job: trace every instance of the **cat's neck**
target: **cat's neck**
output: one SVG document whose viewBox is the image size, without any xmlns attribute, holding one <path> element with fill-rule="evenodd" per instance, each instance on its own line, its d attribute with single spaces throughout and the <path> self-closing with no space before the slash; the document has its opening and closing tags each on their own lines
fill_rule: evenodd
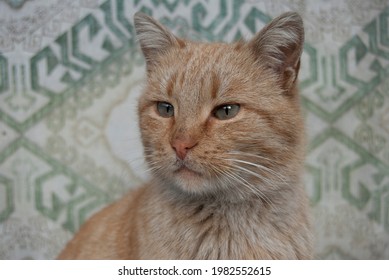
<svg viewBox="0 0 389 280">
<path fill-rule="evenodd" d="M 291 229 L 296 228 L 291 232 L 307 230 L 303 226 L 299 226 L 299 221 L 306 219 L 301 208 L 301 197 L 297 198 L 301 192 L 301 187 L 294 188 L 293 192 L 279 195 L 267 201 L 260 198 L 254 198 L 243 201 L 226 201 L 213 196 L 203 197 L 178 195 L 171 189 L 162 189 L 155 185 L 148 191 L 153 196 L 146 207 L 151 213 L 152 220 L 159 222 L 148 227 L 153 228 L 146 243 L 151 243 L 148 249 L 151 253 L 155 253 L 168 251 L 173 254 L 173 258 L 194 259 L 252 259 L 263 258 L 267 259 L 276 258 L 300 258 L 295 253 L 293 246 L 295 237 L 287 235 Z M 158 233 L 162 231 L 171 232 L 166 242 L 161 245 L 150 241 L 159 239 Z M 279 244 L 278 240 L 290 240 L 286 243 Z M 173 246 L 173 251 L 171 244 L 175 244 L 179 240 L 177 247 Z M 164 244 L 170 244 L 166 249 Z"/>
<path fill-rule="evenodd" d="M 300 184 L 296 183 L 292 185 L 283 185 L 281 193 L 270 193 L 259 196 L 253 194 L 243 197 L 237 196 L 230 193 L 225 193 L 193 194 L 187 193 L 181 190 L 174 188 L 158 185 L 154 185 L 161 198 L 168 204 L 175 208 L 183 209 L 182 211 L 190 212 L 192 209 L 195 213 L 199 209 L 207 208 L 209 211 L 225 213 L 229 211 L 242 212 L 249 208 L 253 211 L 259 213 L 283 211 L 294 206 L 290 205 L 295 197 L 300 195 L 304 195 L 302 192 L 303 189 Z"/>
</svg>

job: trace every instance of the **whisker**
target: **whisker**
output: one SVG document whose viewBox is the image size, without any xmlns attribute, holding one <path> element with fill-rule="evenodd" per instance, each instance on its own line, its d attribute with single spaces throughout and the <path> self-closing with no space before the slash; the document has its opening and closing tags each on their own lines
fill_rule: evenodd
<svg viewBox="0 0 389 280">
<path fill-rule="evenodd" d="M 249 191 L 249 194 L 253 194 L 260 199 L 262 199 L 272 207 L 273 207 L 273 203 L 271 201 L 261 190 L 250 183 L 244 178 L 237 173 L 235 171 L 234 173 L 230 171 L 217 169 L 218 170 L 231 182 L 240 185 L 242 185 L 248 189 Z M 237 191 L 242 193 L 243 197 L 248 194 L 247 192 L 242 192 L 241 188 L 235 188 L 234 191 Z M 231 166 L 224 165 L 226 166 L 223 167 L 231 168 Z M 211 167 L 215 169 L 215 166 Z"/>
<path fill-rule="evenodd" d="M 270 162 L 271 163 L 279 163 L 278 161 L 273 158 L 269 158 L 262 155 L 261 155 L 250 153 L 238 151 L 230 151 L 232 152 L 227 152 L 227 154 L 234 155 L 238 155 L 246 157 L 253 157 L 265 160 Z"/>
<path fill-rule="evenodd" d="M 215 165 L 213 165 L 209 168 L 215 173 L 218 180 L 217 184 L 220 189 L 225 189 L 226 185 L 225 184 L 221 184 L 223 180 L 228 182 L 227 186 L 229 187 L 234 186 L 241 183 L 236 177 L 234 177 L 233 173 L 228 172 L 228 170 L 224 170 L 223 168 L 228 167 L 227 165 L 218 167 Z M 239 193 L 240 198 L 244 198 L 247 194 L 240 189 L 235 187 L 234 191 Z"/>
<path fill-rule="evenodd" d="M 138 157 L 132 158 L 131 160 L 127 160 L 125 161 L 129 164 L 132 164 L 136 162 L 145 160 L 145 157 L 144 156 L 140 156 Z"/>
<path fill-rule="evenodd" d="M 270 158 L 265 156 L 251 153 L 236 151 L 230 151 L 232 152 L 227 152 L 227 155 L 236 156 L 234 159 L 244 160 L 246 158 L 251 158 L 254 160 L 259 160 L 260 162 L 264 161 L 266 164 L 266 166 L 273 166 L 271 167 L 277 166 L 284 165 L 284 162 L 280 162 L 280 161 L 274 158 Z"/>
<path fill-rule="evenodd" d="M 266 202 L 272 207 L 273 207 L 273 203 L 271 201 L 259 188 L 248 182 L 248 181 L 238 174 L 234 173 L 233 175 L 236 179 L 237 181 L 241 183 L 243 182 L 243 185 L 249 189 L 251 193 L 254 193 L 258 198 L 262 199 Z"/>
<path fill-rule="evenodd" d="M 282 181 L 282 183 L 286 183 L 286 179 L 281 175 L 277 173 L 273 170 L 269 168 L 262 165 L 246 161 L 237 159 L 230 158 L 232 159 L 228 159 L 235 162 L 241 163 L 252 166 L 267 172 L 273 175 Z M 257 174 L 258 173 L 252 172 L 253 174 Z M 238 166 L 240 166 L 239 164 Z"/>
<path fill-rule="evenodd" d="M 235 169 L 239 169 L 239 170 L 251 175 L 255 177 L 268 184 L 268 185 L 272 185 L 272 182 L 268 179 L 263 176 L 261 176 L 258 174 L 252 171 L 241 166 L 234 166 Z"/>
</svg>

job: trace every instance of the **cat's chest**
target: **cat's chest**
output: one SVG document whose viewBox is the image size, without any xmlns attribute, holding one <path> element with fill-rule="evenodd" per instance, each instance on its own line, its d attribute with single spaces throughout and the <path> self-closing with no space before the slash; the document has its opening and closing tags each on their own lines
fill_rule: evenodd
<svg viewBox="0 0 389 280">
<path fill-rule="evenodd" d="M 262 229 L 258 220 L 251 217 L 235 217 L 235 214 L 215 213 L 208 213 L 204 220 L 202 219 L 199 220 L 193 219 L 190 224 L 180 226 L 180 228 L 177 232 L 181 237 L 183 241 L 183 247 L 178 254 L 184 255 L 190 252 L 190 259 L 218 259 L 241 258 L 253 258 L 253 251 L 249 248 L 259 247 L 259 242 Z"/>
<path fill-rule="evenodd" d="M 267 220 L 266 213 L 260 211 L 259 207 L 254 207 L 246 205 L 238 207 L 230 206 L 200 205 L 196 207 L 187 209 L 188 212 L 183 215 L 175 215 L 170 213 L 167 217 L 161 213 L 159 223 L 152 231 L 155 240 L 149 249 L 153 254 L 157 254 L 163 258 L 184 259 L 248 259 L 273 258 L 274 252 L 270 251 L 278 250 L 276 242 L 280 239 L 280 232 L 277 232 L 276 228 L 271 222 Z"/>
</svg>

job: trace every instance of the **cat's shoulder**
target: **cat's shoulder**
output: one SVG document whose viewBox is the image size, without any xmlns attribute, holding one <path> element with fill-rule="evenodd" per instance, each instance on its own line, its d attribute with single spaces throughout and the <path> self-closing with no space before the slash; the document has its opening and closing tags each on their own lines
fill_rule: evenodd
<svg viewBox="0 0 389 280">
<path fill-rule="evenodd" d="M 82 225 L 80 229 L 74 237 L 60 254 L 57 259 L 116 259 L 129 258 L 128 251 L 122 253 L 120 247 L 126 247 L 127 251 L 131 243 L 135 243 L 133 239 L 136 235 L 133 233 L 138 229 L 134 226 L 138 216 L 138 209 L 143 202 L 143 196 L 148 189 L 148 185 L 144 185 L 130 191 L 120 199 L 112 203 L 95 213 L 86 223 Z M 126 242 L 128 246 L 123 246 Z"/>
</svg>

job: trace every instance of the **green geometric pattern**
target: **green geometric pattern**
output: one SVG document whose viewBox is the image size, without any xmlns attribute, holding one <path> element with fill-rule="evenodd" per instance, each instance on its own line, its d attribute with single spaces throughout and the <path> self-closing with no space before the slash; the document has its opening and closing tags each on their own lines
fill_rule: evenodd
<svg viewBox="0 0 389 280">
<path fill-rule="evenodd" d="M 136 41 L 132 18 L 134 13 L 140 10 L 152 15 L 178 35 L 196 40 L 217 41 L 232 41 L 242 37 L 248 38 L 274 17 L 288 10 L 298 11 L 305 20 L 306 36 L 300 78 L 301 99 L 306 117 L 308 141 L 305 183 L 311 201 L 316 233 L 316 258 L 353 258 L 366 259 L 389 258 L 389 4 L 385 1 L 330 1 L 314 3 L 303 0 L 268 1 L 140 0 L 12 1 L 0 1 L 0 237 L 0 259 L 53 258 L 72 235 L 89 216 L 143 181 L 145 177 L 136 118 L 136 99 L 143 83 L 144 62 Z"/>
</svg>

